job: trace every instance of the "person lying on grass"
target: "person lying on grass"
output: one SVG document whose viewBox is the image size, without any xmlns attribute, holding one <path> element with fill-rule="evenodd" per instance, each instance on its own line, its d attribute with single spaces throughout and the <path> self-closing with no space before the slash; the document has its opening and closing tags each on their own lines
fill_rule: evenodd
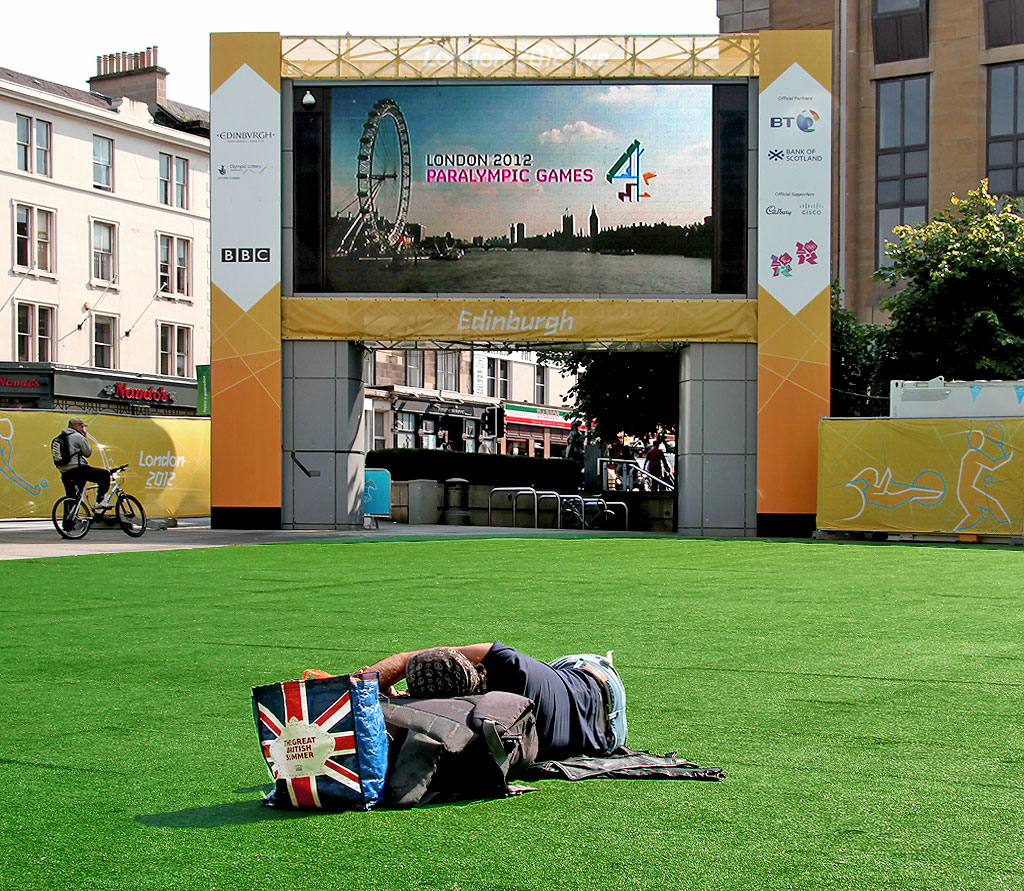
<svg viewBox="0 0 1024 891">
<path fill-rule="evenodd" d="M 364 670 L 379 672 L 381 692 L 389 696 L 403 695 L 394 690 L 394 684 L 406 678 L 409 695 L 419 698 L 445 698 L 469 696 L 495 690 L 522 695 L 534 701 L 541 759 L 562 759 L 579 755 L 605 755 L 625 744 L 627 732 L 624 685 L 612 664 L 611 651 L 604 657 L 591 654 L 568 655 L 547 663 L 525 655 L 500 642 L 454 647 L 439 647 L 390 655 Z"/>
</svg>

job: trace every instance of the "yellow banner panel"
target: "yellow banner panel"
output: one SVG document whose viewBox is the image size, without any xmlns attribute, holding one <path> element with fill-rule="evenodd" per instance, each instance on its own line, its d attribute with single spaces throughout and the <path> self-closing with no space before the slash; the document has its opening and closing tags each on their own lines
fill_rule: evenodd
<svg viewBox="0 0 1024 891">
<path fill-rule="evenodd" d="M 280 70 L 281 38 L 278 32 L 229 33 L 211 33 L 210 42 L 211 93 L 215 92 L 233 73 L 245 63 L 274 89 L 280 91 L 281 74 Z"/>
<path fill-rule="evenodd" d="M 831 32 L 811 30 L 765 30 L 760 33 L 760 53 L 759 88 L 762 92 L 796 62 L 826 90 L 831 91 L 832 71 Z"/>
<path fill-rule="evenodd" d="M 758 120 L 758 248 L 756 257 L 759 307 L 758 352 L 757 513 L 813 515 L 815 506 L 818 419 L 829 414 L 831 192 L 831 31 L 765 31 L 761 33 Z"/>
<path fill-rule="evenodd" d="M 818 528 L 832 530 L 1021 535 L 1024 507 L 1024 420 L 1020 419 L 822 419 L 819 437 Z"/>
<path fill-rule="evenodd" d="M 281 354 L 279 330 L 280 320 L 280 289 L 277 285 L 248 311 L 244 311 L 214 285 L 211 289 L 212 321 L 211 415 L 214 421 L 212 449 L 216 465 L 212 493 L 214 505 L 233 507 L 279 507 L 281 498 L 280 448 Z M 245 448 L 238 448 L 240 431 L 244 431 Z"/>
<path fill-rule="evenodd" d="M 829 335 L 829 293 L 825 291 L 794 316 L 767 293 L 761 291 L 759 300 L 760 338 L 758 349 L 758 511 L 762 513 L 814 513 L 818 420 L 829 413 L 830 375 Z"/>
<path fill-rule="evenodd" d="M 99 415 L 92 416 L 78 413 L 88 424 L 87 434 L 94 449 L 89 464 L 109 468 L 128 463 L 129 469 L 120 477 L 122 488 L 139 499 L 150 517 L 208 516 L 210 512 L 210 422 L 208 418 L 152 418 Z M 53 504 L 65 494 L 60 473 L 51 461 L 50 441 L 66 427 L 69 415 L 63 412 L 0 410 L 0 518 L 50 518 Z"/>
<path fill-rule="evenodd" d="M 653 342 L 755 342 L 757 334 L 757 303 L 746 299 L 694 299 L 688 300 L 568 298 L 550 299 L 286 297 L 282 299 L 282 337 L 289 340 L 433 340 L 463 342 L 583 342 L 588 341 Z"/>
</svg>

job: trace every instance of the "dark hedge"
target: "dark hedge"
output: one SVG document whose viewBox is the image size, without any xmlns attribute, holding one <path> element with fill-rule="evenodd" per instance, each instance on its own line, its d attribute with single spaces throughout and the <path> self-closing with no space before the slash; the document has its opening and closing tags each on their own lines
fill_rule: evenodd
<svg viewBox="0 0 1024 891">
<path fill-rule="evenodd" d="M 470 453 L 436 450 L 406 449 L 374 450 L 366 454 L 366 468 L 389 469 L 393 480 L 430 479 L 441 481 L 452 478 L 462 478 L 473 484 L 496 486 L 531 486 L 535 488 L 574 491 L 578 489 L 581 477 L 581 468 L 579 464 L 564 459 Z"/>
</svg>

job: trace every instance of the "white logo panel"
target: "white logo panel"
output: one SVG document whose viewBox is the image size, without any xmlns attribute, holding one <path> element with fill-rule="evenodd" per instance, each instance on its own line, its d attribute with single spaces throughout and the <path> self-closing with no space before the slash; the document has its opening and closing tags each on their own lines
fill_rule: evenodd
<svg viewBox="0 0 1024 891">
<path fill-rule="evenodd" d="M 831 94 L 796 62 L 759 96 L 758 284 L 795 315 L 830 284 L 831 164 Z"/>
<path fill-rule="evenodd" d="M 246 312 L 281 279 L 280 241 L 281 235 L 281 183 L 280 94 L 247 65 L 243 65 L 211 95 L 211 276 L 212 282 Z"/>
</svg>

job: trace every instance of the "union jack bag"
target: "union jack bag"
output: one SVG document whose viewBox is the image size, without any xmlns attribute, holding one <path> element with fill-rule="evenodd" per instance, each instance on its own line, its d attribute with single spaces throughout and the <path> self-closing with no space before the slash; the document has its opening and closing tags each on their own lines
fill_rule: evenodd
<svg viewBox="0 0 1024 891">
<path fill-rule="evenodd" d="M 264 803 L 278 808 L 351 809 L 370 809 L 383 798 L 388 756 L 388 742 L 379 698 L 378 675 L 312 677 L 252 688 L 253 710 L 263 754 L 276 785 Z"/>
</svg>

